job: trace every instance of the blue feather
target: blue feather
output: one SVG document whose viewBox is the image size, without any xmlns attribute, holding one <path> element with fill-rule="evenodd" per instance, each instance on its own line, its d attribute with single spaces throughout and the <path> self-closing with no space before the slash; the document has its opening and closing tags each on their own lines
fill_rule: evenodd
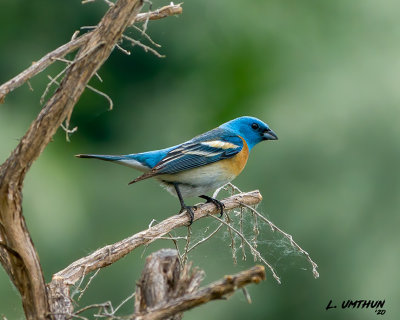
<svg viewBox="0 0 400 320">
<path fill-rule="evenodd" d="M 243 147 L 243 140 L 238 136 L 234 134 L 229 130 L 217 128 L 206 133 L 196 137 L 189 141 L 169 151 L 163 159 L 153 167 L 152 175 L 165 174 L 171 174 L 213 163 L 217 161 L 232 157 L 241 151 Z M 218 147 L 218 143 L 222 144 L 226 143 L 229 147 L 224 148 Z M 215 142 L 215 148 L 213 145 Z"/>
</svg>

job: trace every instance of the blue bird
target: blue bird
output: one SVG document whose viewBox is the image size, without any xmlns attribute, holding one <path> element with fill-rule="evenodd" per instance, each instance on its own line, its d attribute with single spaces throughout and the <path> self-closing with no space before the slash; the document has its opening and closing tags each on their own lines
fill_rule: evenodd
<svg viewBox="0 0 400 320">
<path fill-rule="evenodd" d="M 112 155 L 80 154 L 75 156 L 82 158 L 92 158 L 109 161 L 137 169 L 145 173 L 129 183 L 130 184 L 153 177 L 159 181 L 172 194 L 178 197 L 181 205 L 181 213 L 185 208 L 189 215 L 191 225 L 194 217 L 193 206 L 185 205 L 183 198 L 198 196 L 216 205 L 220 211 L 222 217 L 224 205 L 219 201 L 204 194 L 228 183 L 238 176 L 245 167 L 250 151 L 255 145 L 264 140 L 278 140 L 277 135 L 262 121 L 253 117 L 245 116 L 237 118 L 181 144 L 169 148 L 141 153 L 124 155 Z"/>
</svg>

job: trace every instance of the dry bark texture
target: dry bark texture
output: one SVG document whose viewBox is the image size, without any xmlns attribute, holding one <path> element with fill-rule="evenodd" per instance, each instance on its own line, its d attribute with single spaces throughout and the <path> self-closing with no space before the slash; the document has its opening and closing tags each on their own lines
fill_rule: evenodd
<svg viewBox="0 0 400 320">
<path fill-rule="evenodd" d="M 146 264 L 143 270 L 142 275 L 136 287 L 135 306 L 135 313 L 147 313 L 151 310 L 166 304 L 172 300 L 192 292 L 197 289 L 204 275 L 202 271 L 196 270 L 190 274 L 189 269 L 191 267 L 185 266 L 182 270 L 178 252 L 172 249 L 162 249 L 150 255 L 146 260 Z M 165 319 L 180 320 L 184 313 L 178 313 Z"/>
<path fill-rule="evenodd" d="M 187 270 L 184 276 L 176 277 L 176 261 L 172 255 L 168 253 L 166 258 L 162 252 L 160 257 L 157 253 L 148 260 L 141 279 L 137 292 L 138 296 L 135 303 L 136 313 L 129 317 L 130 320 L 142 320 L 181 319 L 175 317 L 185 311 L 206 303 L 210 301 L 227 298 L 237 290 L 251 283 L 258 283 L 265 279 L 265 271 L 264 267 L 259 265 L 233 275 L 225 276 L 223 279 L 213 283 L 201 289 L 197 289 L 203 275 L 201 271 L 196 270 L 189 276 Z M 155 283 L 152 279 L 158 279 L 160 275 L 155 274 L 148 268 L 152 266 L 156 268 L 161 268 L 161 283 Z M 179 290 L 174 289 L 175 285 L 179 287 L 182 282 L 182 288 L 185 293 L 177 297 L 173 297 Z M 171 269 L 168 265 L 164 271 L 166 261 L 171 261 L 174 265 Z M 144 283 L 147 286 L 144 292 L 140 288 Z M 154 291 L 161 290 L 161 294 Z M 146 303 L 155 304 L 151 306 Z"/>
</svg>

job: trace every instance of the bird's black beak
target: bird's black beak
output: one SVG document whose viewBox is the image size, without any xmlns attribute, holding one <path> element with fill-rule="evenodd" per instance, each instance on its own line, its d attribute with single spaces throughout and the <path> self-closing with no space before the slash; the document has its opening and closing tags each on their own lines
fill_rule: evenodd
<svg viewBox="0 0 400 320">
<path fill-rule="evenodd" d="M 263 140 L 278 140 L 278 138 L 276 134 L 270 129 L 268 129 L 263 132 Z"/>
</svg>

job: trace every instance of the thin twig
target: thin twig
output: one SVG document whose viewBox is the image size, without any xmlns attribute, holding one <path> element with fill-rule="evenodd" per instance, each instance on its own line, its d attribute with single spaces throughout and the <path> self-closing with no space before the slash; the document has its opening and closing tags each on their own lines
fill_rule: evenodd
<svg viewBox="0 0 400 320">
<path fill-rule="evenodd" d="M 54 83 L 58 85 L 59 85 L 59 81 L 58 83 L 57 80 L 62 74 L 64 74 L 69 67 L 69 65 L 66 67 L 61 71 L 53 78 L 49 76 L 48 76 L 50 79 L 51 80 L 47 85 L 44 92 L 41 97 L 40 100 L 40 104 L 43 104 L 44 102 L 45 97 L 47 94 L 50 88 Z"/>
<path fill-rule="evenodd" d="M 69 134 L 75 133 L 78 129 L 78 128 L 76 125 L 75 127 L 71 129 L 67 128 L 64 124 L 61 124 L 60 127 L 65 131 L 66 135 L 66 141 L 68 142 L 70 141 L 69 136 Z"/>
<path fill-rule="evenodd" d="M 242 233 L 240 234 L 244 234 L 243 231 L 243 207 L 240 207 L 240 212 L 239 219 L 240 217 L 239 226 L 239 231 Z M 241 237 L 240 242 L 241 240 L 241 245 L 240 245 L 242 253 L 242 260 L 246 261 L 247 257 L 246 256 L 245 248 L 243 239 Z"/>
<path fill-rule="evenodd" d="M 87 275 L 86 270 L 87 266 L 83 266 L 84 270 L 83 271 L 82 276 L 79 281 L 79 282 L 74 290 L 71 294 L 71 299 L 73 299 L 73 298 L 76 294 L 80 292 L 80 287 L 82 284 L 84 280 L 86 273 Z"/>
<path fill-rule="evenodd" d="M 79 310 L 74 313 L 74 316 L 83 312 L 90 309 L 97 308 L 109 308 L 111 307 L 111 303 L 112 302 L 108 301 L 104 303 L 93 304 L 86 306 Z"/>
<path fill-rule="evenodd" d="M 72 134 L 78 130 L 78 128 L 77 126 L 73 127 L 75 128 L 69 129 L 67 122 L 68 121 L 64 121 L 67 123 L 65 125 L 61 123 L 60 126 L 64 131 L 66 135 L 66 141 L 69 142 L 70 142 L 70 140 L 69 135 Z M 49 79 L 57 85 L 60 86 L 60 83 L 54 79 L 50 76 L 48 76 Z"/>
<path fill-rule="evenodd" d="M 249 293 L 245 287 L 243 287 L 242 290 L 243 293 L 247 302 L 249 303 L 247 304 L 251 304 L 252 302 L 251 297 Z"/>
<path fill-rule="evenodd" d="M 101 269 L 99 268 L 89 279 L 89 280 L 85 286 L 81 291 L 80 295 L 79 295 L 77 300 L 79 301 L 88 288 L 92 281 L 97 275 L 100 271 Z"/>
<path fill-rule="evenodd" d="M 232 230 L 229 226 L 228 228 L 228 232 L 230 236 L 231 240 L 230 248 L 231 247 L 233 263 L 236 264 L 237 264 L 236 251 L 235 241 L 234 237 L 232 233 Z M 232 221 L 228 213 L 225 213 L 225 216 L 226 224 L 230 226 Z"/>
<path fill-rule="evenodd" d="M 199 245 L 207 241 L 212 237 L 222 228 L 223 224 L 219 224 L 217 228 L 211 233 L 206 237 L 200 240 L 189 248 L 187 252 L 189 252 L 188 253 L 194 249 Z"/>
<path fill-rule="evenodd" d="M 108 100 L 109 104 L 109 110 L 110 112 L 113 108 L 113 102 L 111 98 L 105 93 L 87 84 L 86 87 L 92 91 L 104 97 Z"/>
<path fill-rule="evenodd" d="M 317 270 L 318 266 L 311 258 L 307 251 L 304 250 L 294 241 L 292 236 L 284 231 L 278 227 L 273 223 L 258 212 L 257 210 L 246 204 L 243 204 L 243 206 L 249 209 L 255 214 L 259 217 L 265 222 L 268 223 L 272 230 L 273 231 L 277 231 L 280 233 L 289 240 L 291 245 L 295 247 L 300 253 L 304 254 L 311 265 L 312 267 L 312 271 L 315 278 L 319 278 L 319 274 Z"/>
<path fill-rule="evenodd" d="M 29 86 L 30 91 L 34 91 L 34 90 L 29 80 L 27 80 L 28 88 Z"/>
<path fill-rule="evenodd" d="M 237 230 L 229 224 L 223 220 L 219 218 L 214 215 L 210 216 L 217 220 L 225 225 L 239 236 L 247 245 L 250 249 L 252 253 L 253 254 L 257 256 L 259 260 L 263 262 L 270 270 L 272 274 L 276 281 L 280 284 L 281 282 L 273 267 L 263 258 L 259 251 L 257 251 L 245 237 Z"/>
<path fill-rule="evenodd" d="M 130 295 L 119 304 L 114 310 L 113 314 L 114 314 L 127 302 L 135 296 L 136 292 L 134 292 Z"/>
<path fill-rule="evenodd" d="M 191 228 L 191 226 L 188 226 L 187 231 L 187 236 L 186 243 L 182 259 L 182 265 L 185 266 L 188 258 L 188 251 L 190 243 L 192 231 Z"/>
<path fill-rule="evenodd" d="M 258 224 L 257 215 L 253 213 L 253 217 L 254 221 L 253 226 L 253 237 L 252 242 L 254 247 L 257 248 L 257 237 L 259 233 L 259 229 Z M 254 262 L 256 262 L 256 258 L 255 257 Z"/>
<path fill-rule="evenodd" d="M 135 292 L 131 294 L 126 298 L 115 308 L 114 309 L 112 305 L 109 301 L 105 303 L 96 305 L 92 305 L 93 309 L 95 307 L 100 307 L 99 311 L 95 314 L 94 315 L 96 318 L 101 317 L 106 317 L 110 319 L 118 319 L 122 317 L 119 317 L 115 316 L 116 312 L 125 304 L 136 295 L 136 292 Z M 101 312 L 102 310 L 103 308 L 103 312 Z"/>
<path fill-rule="evenodd" d="M 162 55 L 159 53 L 154 49 L 146 45 L 145 45 L 139 41 L 132 38 L 126 35 L 122 35 L 123 39 L 125 39 L 130 42 L 131 42 L 132 46 L 138 45 L 139 46 L 143 48 L 145 52 L 150 52 L 157 56 L 157 57 L 161 58 L 165 58 L 165 55 Z"/>
<path fill-rule="evenodd" d="M 161 47 L 161 45 L 152 40 L 152 38 L 143 30 L 138 27 L 134 25 L 132 25 L 132 27 L 139 31 L 144 37 L 145 35 L 145 37 L 150 43 L 159 48 Z"/>
<path fill-rule="evenodd" d="M 69 64 L 73 63 L 71 62 L 73 61 L 60 57 L 56 57 L 52 59 L 54 59 L 54 60 L 63 62 Z"/>
<path fill-rule="evenodd" d="M 231 183 L 227 183 L 229 184 L 225 185 L 231 187 L 233 191 L 235 191 L 239 193 L 243 193 L 242 192 L 238 187 Z"/>
<path fill-rule="evenodd" d="M 116 48 L 118 49 L 125 54 L 129 56 L 130 54 L 131 56 L 131 52 L 127 50 L 120 46 L 121 45 L 116 44 Z"/>
</svg>

